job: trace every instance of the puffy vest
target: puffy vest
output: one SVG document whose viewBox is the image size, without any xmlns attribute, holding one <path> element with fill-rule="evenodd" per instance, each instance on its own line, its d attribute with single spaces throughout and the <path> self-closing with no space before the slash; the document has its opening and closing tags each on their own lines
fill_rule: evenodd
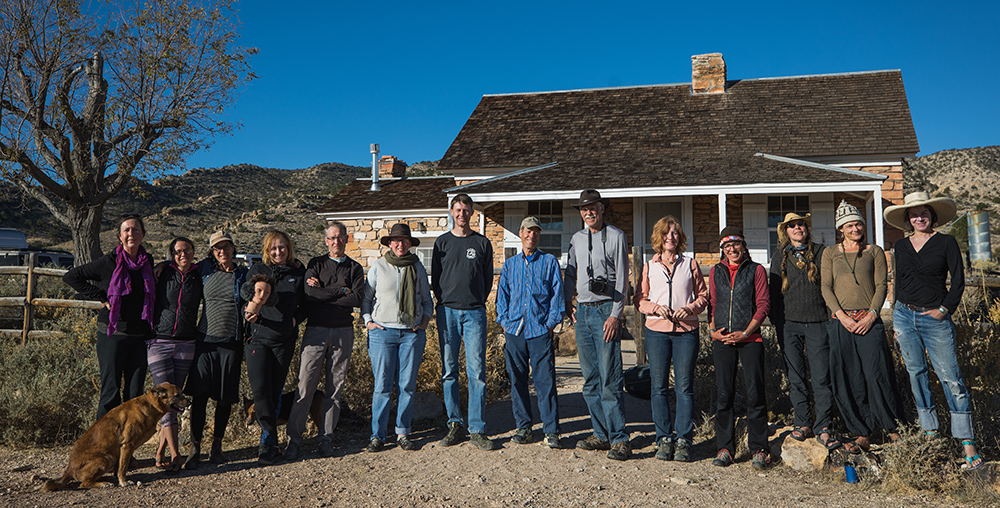
<svg viewBox="0 0 1000 508">
<path fill-rule="evenodd" d="M 751 322 L 756 309 L 755 287 L 754 280 L 758 264 L 748 259 L 740 264 L 737 270 L 734 282 L 730 284 L 730 270 L 723 262 L 718 263 L 713 267 L 714 273 L 713 277 L 716 306 L 713 311 L 714 322 L 716 327 L 725 327 L 726 333 L 745 330 Z"/>
</svg>

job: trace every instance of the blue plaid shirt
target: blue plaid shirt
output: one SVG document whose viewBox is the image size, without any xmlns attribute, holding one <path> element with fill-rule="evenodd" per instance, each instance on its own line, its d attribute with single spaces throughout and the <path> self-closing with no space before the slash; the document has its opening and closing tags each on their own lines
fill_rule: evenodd
<svg viewBox="0 0 1000 508">
<path fill-rule="evenodd" d="M 517 335 L 523 332 L 524 338 L 532 338 L 544 335 L 561 322 L 564 314 L 565 306 L 559 262 L 554 256 L 537 250 L 530 256 L 525 256 L 523 250 L 505 261 L 499 278 L 496 304 L 497 312 L 497 321 L 507 334 Z"/>
</svg>

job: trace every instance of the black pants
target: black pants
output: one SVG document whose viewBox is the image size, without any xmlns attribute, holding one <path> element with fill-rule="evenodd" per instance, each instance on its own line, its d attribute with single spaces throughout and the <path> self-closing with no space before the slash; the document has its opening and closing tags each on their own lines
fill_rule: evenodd
<svg viewBox="0 0 1000 508">
<path fill-rule="evenodd" d="M 97 420 L 126 400 L 142 395 L 144 391 L 144 385 L 147 368 L 147 356 L 145 336 L 132 336 L 121 333 L 110 335 L 98 335 L 96 347 L 101 383 Z"/>
<path fill-rule="evenodd" d="M 294 351 L 295 334 L 289 340 L 278 342 L 252 338 L 246 343 L 245 354 L 248 376 L 253 394 L 256 414 L 261 430 L 261 446 L 277 447 L 277 422 L 278 406 Z"/>
<path fill-rule="evenodd" d="M 762 342 L 746 342 L 733 345 L 727 345 L 720 341 L 713 341 L 713 349 L 717 388 L 716 432 L 718 450 L 727 449 L 735 458 L 735 415 L 734 405 L 738 362 L 742 363 L 747 394 L 746 399 L 748 418 L 748 442 L 751 453 L 768 449 L 767 436 L 767 414 L 765 392 L 764 348 Z"/>
<path fill-rule="evenodd" d="M 830 348 L 826 322 L 811 323 L 787 321 L 778 330 L 781 341 L 784 360 L 790 385 L 789 398 L 794 409 L 794 426 L 799 427 L 812 427 L 816 433 L 831 426 L 834 402 L 831 383 L 829 359 Z M 815 403 L 816 418 L 812 421 L 809 402 L 810 380 Z M 809 375 L 807 377 L 807 361 Z"/>
</svg>

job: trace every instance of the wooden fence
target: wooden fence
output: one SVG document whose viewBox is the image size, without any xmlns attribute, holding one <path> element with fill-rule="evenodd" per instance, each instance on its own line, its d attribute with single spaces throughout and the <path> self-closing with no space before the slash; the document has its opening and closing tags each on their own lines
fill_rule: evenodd
<svg viewBox="0 0 1000 508">
<path fill-rule="evenodd" d="M 35 297 L 38 276 L 56 276 L 61 278 L 67 271 L 63 269 L 41 268 L 35 266 L 37 254 L 31 253 L 27 266 L 0 267 L 0 275 L 24 275 L 26 279 L 26 296 L 0 297 L 0 307 L 23 307 L 24 311 L 22 329 L 0 329 L 0 334 L 7 335 L 21 335 L 23 345 L 29 337 L 34 338 L 51 337 L 62 333 L 52 331 L 32 330 L 33 311 L 35 307 L 76 308 L 99 309 L 103 306 L 102 302 L 63 299 L 41 298 Z"/>
</svg>

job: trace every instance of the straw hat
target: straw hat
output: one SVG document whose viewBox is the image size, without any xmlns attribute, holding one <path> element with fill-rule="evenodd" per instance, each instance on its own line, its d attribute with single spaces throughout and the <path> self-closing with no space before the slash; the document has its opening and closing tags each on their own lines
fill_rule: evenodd
<svg viewBox="0 0 1000 508">
<path fill-rule="evenodd" d="M 802 220 L 806 223 L 808 228 L 812 229 L 811 218 L 811 214 L 807 213 L 803 217 L 794 212 L 788 212 L 783 221 L 779 223 L 778 222 L 777 231 L 779 243 L 785 241 L 786 237 L 787 224 L 794 221 Z"/>
<path fill-rule="evenodd" d="M 937 216 L 937 224 L 943 224 L 948 222 L 956 216 L 957 212 L 957 208 L 955 202 L 950 198 L 946 197 L 942 197 L 931 199 L 927 192 L 919 191 L 905 195 L 903 205 L 895 205 L 887 207 L 884 211 L 884 217 L 887 223 L 899 229 L 906 230 L 906 225 L 908 221 L 906 214 L 907 209 L 919 206 L 927 206 L 933 209 Z"/>
</svg>

